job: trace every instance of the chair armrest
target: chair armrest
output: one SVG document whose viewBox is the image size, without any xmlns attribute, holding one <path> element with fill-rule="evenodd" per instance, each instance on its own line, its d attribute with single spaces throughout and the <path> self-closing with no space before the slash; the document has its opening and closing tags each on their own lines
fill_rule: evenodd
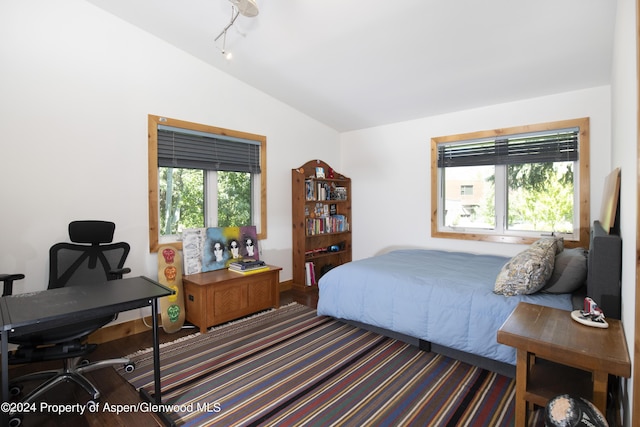
<svg viewBox="0 0 640 427">
<path fill-rule="evenodd" d="M 127 274 L 131 272 L 131 268 L 125 268 L 110 270 L 109 273 L 109 280 L 120 279 L 122 278 L 124 274 Z"/>
<path fill-rule="evenodd" d="M 13 281 L 20 280 L 25 278 L 25 274 L 0 274 L 0 282 L 4 282 L 4 286 L 2 296 L 12 295 L 13 285 Z"/>
</svg>

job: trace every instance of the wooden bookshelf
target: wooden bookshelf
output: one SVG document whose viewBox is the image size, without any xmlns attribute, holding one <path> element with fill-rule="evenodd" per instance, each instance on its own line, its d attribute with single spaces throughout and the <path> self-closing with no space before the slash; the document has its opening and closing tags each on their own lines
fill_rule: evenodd
<svg viewBox="0 0 640 427">
<path fill-rule="evenodd" d="M 351 179 L 332 169 L 327 163 L 320 160 L 311 160 L 300 167 L 292 170 L 292 235 L 293 257 L 293 288 L 300 290 L 308 290 L 317 288 L 317 282 L 326 269 L 352 261 L 351 186 Z M 313 263 L 313 267 L 307 274 L 307 263 Z M 325 176 L 316 173 L 319 167 Z M 310 281 L 308 276 L 312 276 Z"/>
</svg>

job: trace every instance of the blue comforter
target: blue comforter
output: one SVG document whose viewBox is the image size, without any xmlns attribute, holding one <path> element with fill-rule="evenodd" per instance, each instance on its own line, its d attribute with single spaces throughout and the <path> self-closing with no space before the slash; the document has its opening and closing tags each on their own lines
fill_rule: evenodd
<svg viewBox="0 0 640 427">
<path fill-rule="evenodd" d="M 497 331 L 518 303 L 522 301 L 569 310 L 573 308 L 570 294 L 553 295 L 544 293 L 507 297 L 493 293 L 496 276 L 509 258 L 497 256 L 432 250 L 398 250 L 386 254 L 345 264 L 331 270 L 319 280 L 318 314 L 357 321 L 383 328 L 455 349 L 515 365 L 515 349 L 496 342 Z"/>
</svg>

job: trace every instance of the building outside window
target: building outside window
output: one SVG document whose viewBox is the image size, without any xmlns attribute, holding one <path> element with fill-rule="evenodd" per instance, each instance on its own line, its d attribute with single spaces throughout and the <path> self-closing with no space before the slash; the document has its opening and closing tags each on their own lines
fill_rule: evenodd
<svg viewBox="0 0 640 427">
<path fill-rule="evenodd" d="M 463 196 L 473 196 L 473 192 L 474 186 L 469 184 L 465 184 L 460 186 L 460 195 Z"/>
</svg>

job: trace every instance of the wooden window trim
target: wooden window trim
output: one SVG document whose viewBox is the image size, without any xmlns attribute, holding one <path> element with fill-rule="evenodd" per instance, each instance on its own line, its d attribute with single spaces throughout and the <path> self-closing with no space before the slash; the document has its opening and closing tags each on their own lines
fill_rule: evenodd
<svg viewBox="0 0 640 427">
<path fill-rule="evenodd" d="M 261 168 L 260 179 L 260 230 L 257 236 L 258 239 L 267 239 L 267 195 L 266 186 L 267 182 L 266 141 L 265 136 L 200 124 L 148 114 L 148 179 L 149 189 L 148 193 L 149 217 L 149 244 L 150 252 L 157 252 L 159 245 L 159 237 L 158 160 L 157 130 L 159 124 L 164 125 L 239 138 L 254 140 L 261 142 L 260 161 Z M 174 244 L 178 249 L 182 249 L 182 242 L 169 242 Z"/>
<path fill-rule="evenodd" d="M 590 149 L 589 138 L 590 134 L 589 117 L 583 118 L 490 130 L 431 138 L 431 236 L 437 238 L 443 238 L 508 243 L 530 244 L 539 238 L 510 235 L 450 232 L 438 230 L 438 168 L 437 161 L 439 144 L 517 134 L 521 134 L 558 129 L 576 127 L 580 128 L 579 151 L 580 155 L 579 164 L 579 207 L 580 211 L 578 240 L 565 241 L 565 247 L 588 247 L 590 231 Z"/>
</svg>

